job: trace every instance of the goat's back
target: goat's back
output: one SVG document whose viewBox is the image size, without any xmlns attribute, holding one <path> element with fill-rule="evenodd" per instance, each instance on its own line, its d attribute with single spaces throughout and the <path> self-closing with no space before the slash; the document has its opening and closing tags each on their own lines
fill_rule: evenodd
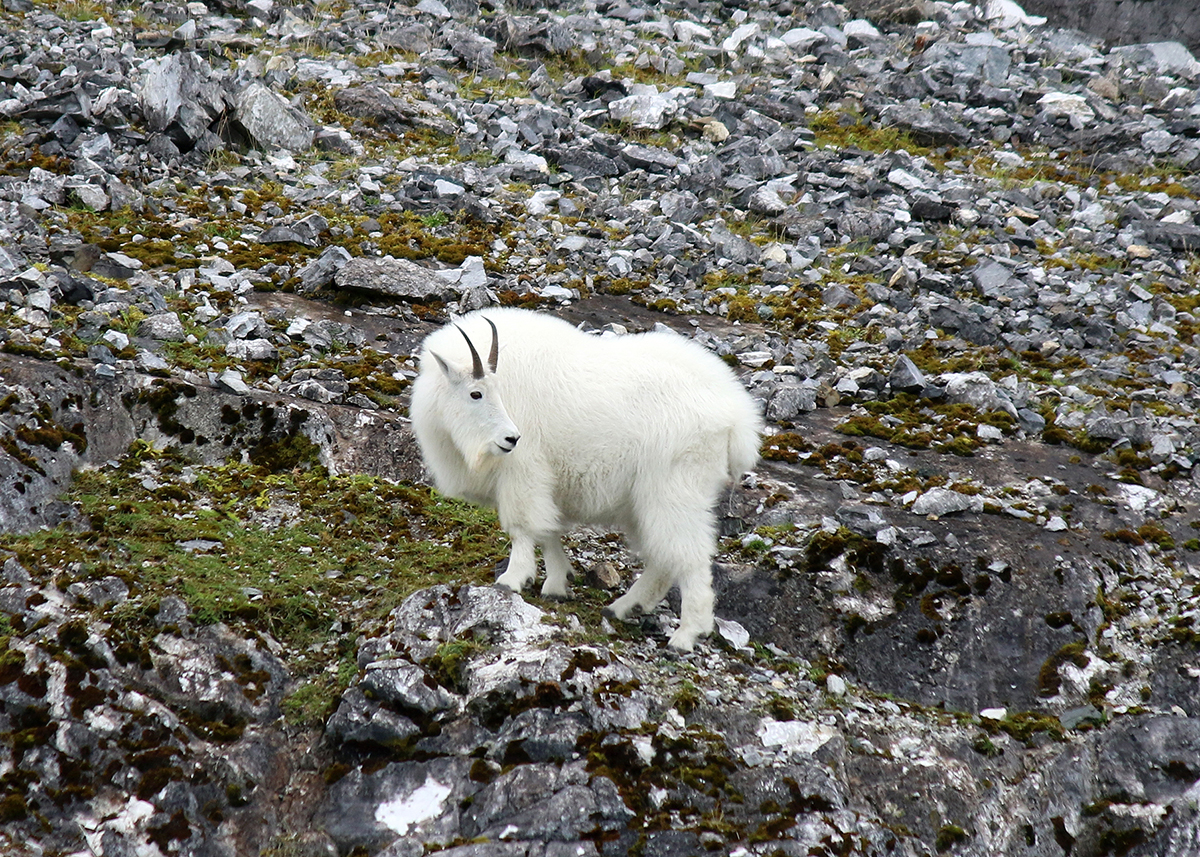
<svg viewBox="0 0 1200 857">
<path fill-rule="evenodd" d="M 761 422 L 754 402 L 728 366 L 701 346 L 669 331 L 603 338 L 583 333 L 559 318 L 523 310 L 505 308 L 478 311 L 458 321 L 483 354 L 492 336 L 485 318 L 496 324 L 500 349 L 496 376 L 509 414 L 522 433 L 522 447 L 538 449 L 558 463 L 580 462 L 586 468 L 616 458 L 644 468 L 647 461 L 668 462 L 683 458 L 722 459 L 720 467 L 735 476 L 750 468 L 756 459 Z M 450 327 L 431 336 L 428 347 L 444 355 L 448 352 L 469 366 L 469 356 L 463 338 Z"/>
</svg>

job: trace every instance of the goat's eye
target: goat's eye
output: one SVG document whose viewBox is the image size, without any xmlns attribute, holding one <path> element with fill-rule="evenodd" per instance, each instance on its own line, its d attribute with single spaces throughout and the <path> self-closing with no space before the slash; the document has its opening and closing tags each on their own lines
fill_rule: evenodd
<svg viewBox="0 0 1200 857">
<path fill-rule="evenodd" d="M 482 398 L 482 393 L 479 391 L 471 391 L 470 395 L 472 399 L 478 400 Z"/>
</svg>

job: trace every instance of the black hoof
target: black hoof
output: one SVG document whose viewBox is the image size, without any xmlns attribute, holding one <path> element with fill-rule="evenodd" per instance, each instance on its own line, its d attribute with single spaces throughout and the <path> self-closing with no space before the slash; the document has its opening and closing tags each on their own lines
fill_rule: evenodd
<svg viewBox="0 0 1200 857">
<path fill-rule="evenodd" d="M 602 608 L 601 615 L 607 619 L 631 623 L 639 621 L 643 612 L 640 606 L 635 605 L 626 618 L 622 619 L 618 616 L 612 608 L 607 606 Z"/>
</svg>

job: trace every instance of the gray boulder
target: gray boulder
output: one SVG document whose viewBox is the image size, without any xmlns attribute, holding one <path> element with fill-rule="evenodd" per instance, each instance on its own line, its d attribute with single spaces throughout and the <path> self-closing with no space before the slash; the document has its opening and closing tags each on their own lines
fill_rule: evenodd
<svg viewBox="0 0 1200 857">
<path fill-rule="evenodd" d="M 168 55 L 145 64 L 143 75 L 134 87 L 150 130 L 167 133 L 177 145 L 190 149 L 206 138 L 214 139 L 213 124 L 224 118 L 233 104 L 225 82 L 204 59 L 192 52 L 181 52 Z"/>
<path fill-rule="evenodd" d="M 187 335 L 178 314 L 174 312 L 165 312 L 149 316 L 140 323 L 137 330 L 138 335 L 161 341 L 183 341 Z"/>
<path fill-rule="evenodd" d="M 924 388 L 928 382 L 925 376 L 907 355 L 901 355 L 896 361 L 888 377 L 888 382 L 893 390 L 908 392 L 918 392 Z"/>
<path fill-rule="evenodd" d="M 445 301 L 454 297 L 455 293 L 448 283 L 430 270 L 407 260 L 386 256 L 382 257 L 361 257 L 348 260 L 334 274 L 334 283 L 337 288 L 377 294 L 409 301 Z"/>
<path fill-rule="evenodd" d="M 314 129 L 311 120 L 268 87 L 260 83 L 252 83 L 240 92 L 236 99 L 235 117 L 256 145 L 268 151 L 280 149 L 296 152 L 306 151 L 313 145 Z"/>
</svg>

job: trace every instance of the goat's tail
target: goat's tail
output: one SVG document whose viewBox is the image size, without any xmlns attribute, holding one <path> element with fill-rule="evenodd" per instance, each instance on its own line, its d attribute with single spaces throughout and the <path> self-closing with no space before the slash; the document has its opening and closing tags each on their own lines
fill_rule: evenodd
<svg viewBox="0 0 1200 857">
<path fill-rule="evenodd" d="M 730 480 L 735 481 L 752 469 L 759 459 L 761 443 L 761 427 L 756 419 L 734 424 L 729 430 L 727 456 Z"/>
</svg>

